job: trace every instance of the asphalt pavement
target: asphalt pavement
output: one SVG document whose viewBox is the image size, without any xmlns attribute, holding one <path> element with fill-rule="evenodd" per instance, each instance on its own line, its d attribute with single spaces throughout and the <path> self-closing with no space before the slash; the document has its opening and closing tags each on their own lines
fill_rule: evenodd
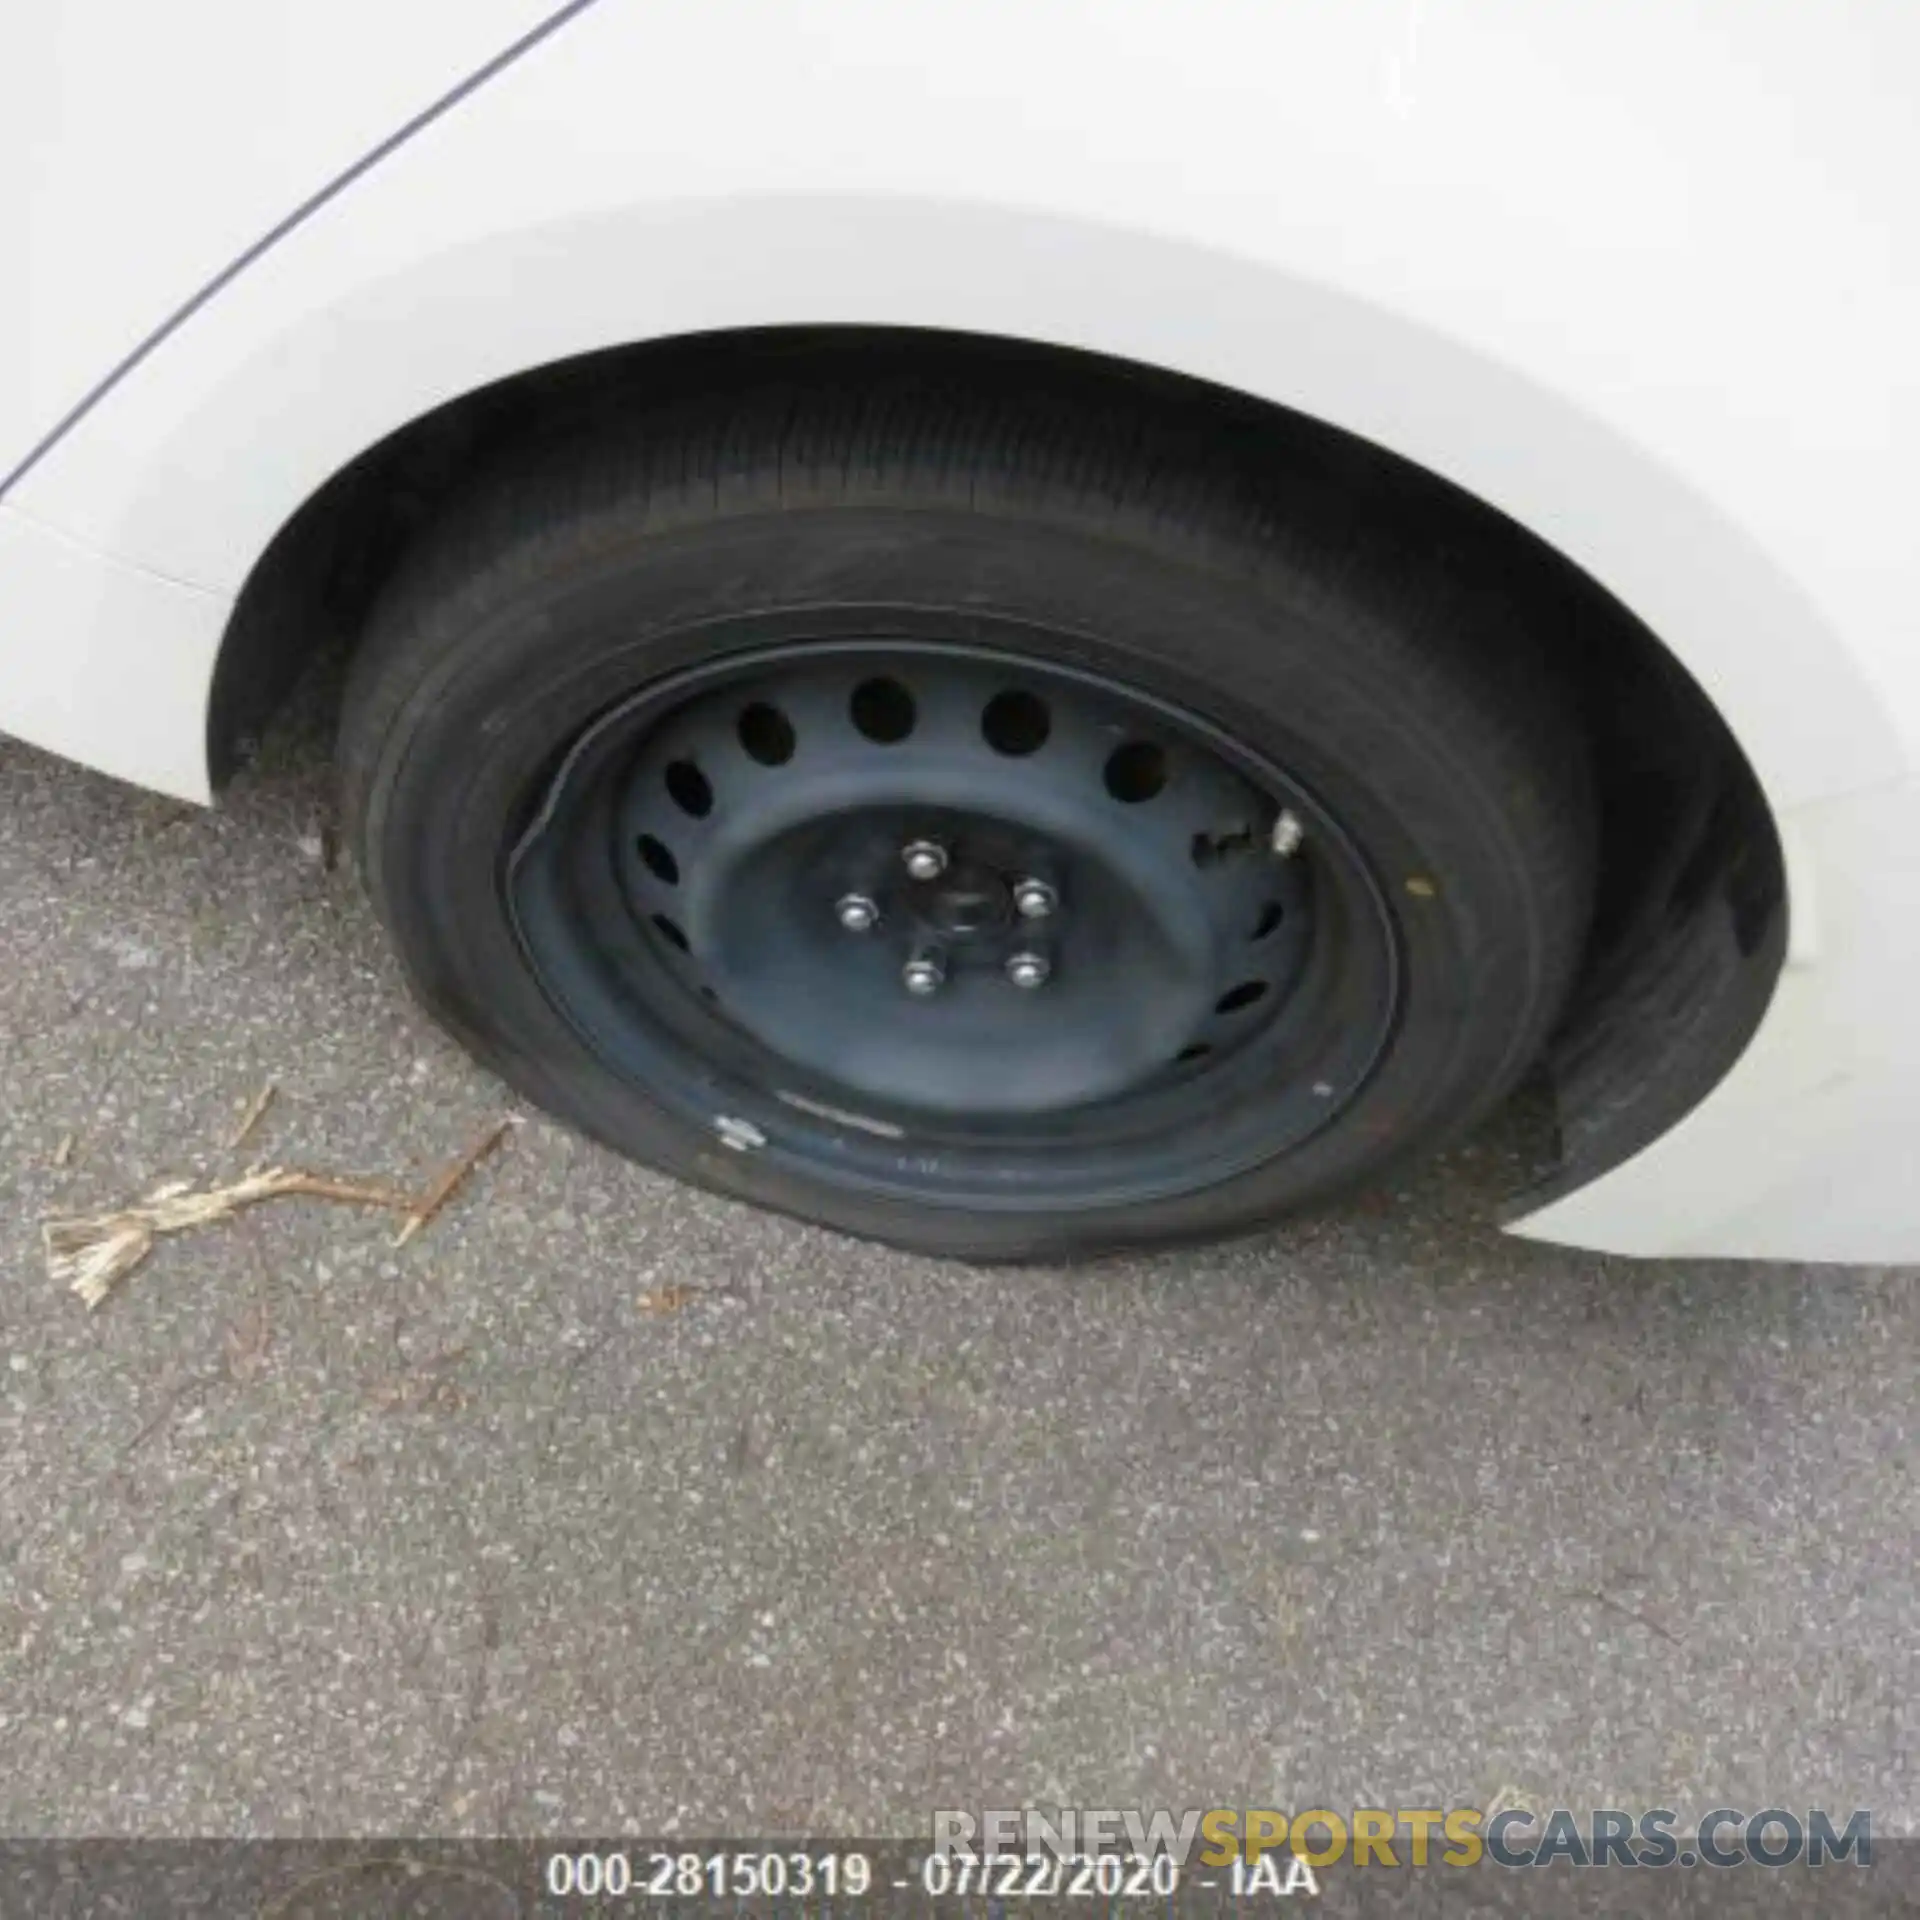
<svg viewBox="0 0 1920 1920">
<path fill-rule="evenodd" d="M 0 1832 L 340 1834 L 372 1832 L 922 1833 L 933 1807 L 1462 1804 L 1871 1806 L 1884 1833 L 1920 1805 L 1915 1560 L 1920 1299 L 1910 1271 L 1618 1261 L 1507 1240 L 1487 1223 L 1531 1147 L 1513 1114 L 1415 1180 L 1250 1243 L 1081 1270 L 971 1271 L 847 1241 L 669 1184 L 533 1115 L 409 1247 L 380 1213 L 300 1199 L 168 1242 L 95 1314 L 46 1278 L 39 1223 L 259 1160 L 417 1184 L 514 1103 L 412 1008 L 350 869 L 332 859 L 323 726 L 307 717 L 209 814 L 139 793 L 0 740 Z M 222 1144 L 267 1082 L 278 1095 L 244 1150 Z"/>
</svg>

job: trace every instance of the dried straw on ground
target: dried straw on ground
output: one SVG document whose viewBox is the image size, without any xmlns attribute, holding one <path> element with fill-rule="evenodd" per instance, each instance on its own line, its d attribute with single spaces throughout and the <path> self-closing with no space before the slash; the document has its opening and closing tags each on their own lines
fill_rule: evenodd
<svg viewBox="0 0 1920 1920">
<path fill-rule="evenodd" d="M 377 1183 L 334 1178 L 280 1167 L 257 1168 L 230 1182 L 175 1181 L 159 1187 L 141 1201 L 97 1214 L 49 1220 L 42 1226 L 49 1276 L 74 1291 L 90 1310 L 98 1308 L 116 1285 L 139 1266 L 160 1238 L 227 1221 L 243 1208 L 277 1198 L 304 1197 L 388 1210 L 405 1216 L 395 1244 L 405 1244 L 435 1217 L 480 1161 L 496 1148 L 512 1124 L 511 1117 L 492 1126 L 450 1163 L 422 1194 Z"/>
<path fill-rule="evenodd" d="M 145 1259 L 158 1238 L 230 1219 L 239 1209 L 272 1199 L 297 1195 L 402 1211 L 412 1210 L 416 1197 L 386 1187 L 336 1180 L 281 1168 L 265 1168 L 231 1182 L 198 1188 L 191 1182 L 175 1182 L 158 1188 L 142 1202 L 96 1215 L 52 1220 L 42 1226 L 50 1277 L 69 1286 L 91 1310 L 98 1307 L 116 1285 Z"/>
</svg>

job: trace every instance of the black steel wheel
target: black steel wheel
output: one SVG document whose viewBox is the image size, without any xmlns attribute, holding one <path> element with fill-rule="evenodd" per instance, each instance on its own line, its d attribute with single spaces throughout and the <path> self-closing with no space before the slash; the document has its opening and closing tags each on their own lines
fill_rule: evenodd
<svg viewBox="0 0 1920 1920">
<path fill-rule="evenodd" d="M 1107 678 L 980 646 L 884 640 L 803 642 L 701 666 L 642 690 L 596 720 L 566 756 L 508 865 L 507 891 L 530 966 L 592 1050 L 696 1125 L 828 1183 L 927 1204 L 999 1207 L 1122 1205 L 1214 1183 L 1304 1138 L 1360 1085 L 1390 1030 L 1396 1002 L 1393 931 L 1373 880 L 1331 819 L 1286 775 L 1194 716 Z"/>
<path fill-rule="evenodd" d="M 1140 508 L 1086 514 L 1088 479 L 986 410 L 965 501 L 955 499 L 951 416 L 934 467 L 907 457 L 897 396 L 793 393 L 642 429 L 640 465 L 613 439 L 475 501 L 396 586 L 356 664 L 343 737 L 349 816 L 375 896 L 426 999 L 471 1045 L 536 1098 L 639 1157 L 763 1203 L 935 1251 L 1005 1258 L 1230 1231 L 1327 1192 L 1443 1135 L 1506 1088 L 1541 1041 L 1575 958 L 1591 875 L 1583 768 L 1549 681 L 1512 636 L 1384 615 L 1368 588 L 1329 596 L 1315 565 L 1279 567 L 1248 529 L 1249 475 L 1184 472 L 1185 527 Z M 725 445 L 742 468 L 736 489 L 689 485 L 700 452 Z M 876 479 L 859 457 L 878 420 L 892 464 Z"/>
</svg>

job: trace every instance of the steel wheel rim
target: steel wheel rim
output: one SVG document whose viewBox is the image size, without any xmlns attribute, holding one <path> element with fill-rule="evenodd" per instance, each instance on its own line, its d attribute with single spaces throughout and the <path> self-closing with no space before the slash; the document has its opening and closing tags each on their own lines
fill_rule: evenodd
<svg viewBox="0 0 1920 1920">
<path fill-rule="evenodd" d="M 1398 948 L 1379 885 L 1349 838 L 1299 781 L 1198 714 L 1123 680 L 1014 649 L 897 631 L 733 652 L 643 688 L 587 725 L 528 799 L 529 822 L 503 865 L 502 888 L 528 964 L 544 992 L 605 1067 L 719 1142 L 808 1178 L 905 1201 L 993 1210 L 1066 1209 L 1152 1200 L 1213 1185 L 1306 1141 L 1360 1091 L 1391 1034 L 1400 995 Z M 946 857 L 940 874 L 915 874 L 908 856 L 923 841 Z M 930 953 L 942 978 L 917 994 L 905 975 Z M 1042 913 L 1020 911 L 1024 882 L 1051 896 Z M 1022 981 L 1014 963 L 1037 956 L 1043 977 Z"/>
</svg>

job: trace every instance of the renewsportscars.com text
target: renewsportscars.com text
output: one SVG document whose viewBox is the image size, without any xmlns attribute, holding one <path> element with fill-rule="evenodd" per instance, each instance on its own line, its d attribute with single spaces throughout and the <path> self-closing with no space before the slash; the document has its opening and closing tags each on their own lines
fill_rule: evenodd
<svg viewBox="0 0 1920 1920">
<path fill-rule="evenodd" d="M 1212 1808 L 1183 1810 L 1039 1809 L 939 1810 L 932 1817 L 932 1853 L 966 1861 L 1022 1856 L 1082 1857 L 1120 1850 L 1141 1858 L 1159 1854 L 1209 1867 L 1256 1862 L 1268 1852 L 1288 1852 L 1312 1866 L 1473 1867 L 1484 1861 L 1516 1870 L 1564 1863 L 1573 1867 L 1713 1868 L 1872 1865 L 1872 1816 L 1869 1810 L 1790 1809 L 1774 1806 L 1751 1812 L 1719 1807 L 1687 1822 L 1674 1808 L 1534 1811 L 1526 1808 L 1359 1808 L 1346 1811 Z"/>
</svg>

